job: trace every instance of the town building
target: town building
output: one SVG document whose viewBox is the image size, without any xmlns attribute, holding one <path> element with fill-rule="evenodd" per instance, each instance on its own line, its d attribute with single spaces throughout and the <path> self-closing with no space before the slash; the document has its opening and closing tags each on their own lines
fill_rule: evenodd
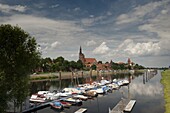
<svg viewBox="0 0 170 113">
<path fill-rule="evenodd" d="M 86 58 L 82 51 L 82 49 L 80 45 L 79 56 L 79 60 L 81 60 L 84 65 L 88 68 L 89 68 L 93 65 L 95 65 L 98 71 L 99 70 L 110 70 L 111 68 L 111 66 L 112 60 L 109 64 L 108 62 L 104 64 L 99 62 L 96 62 L 98 61 L 94 58 Z"/>
</svg>

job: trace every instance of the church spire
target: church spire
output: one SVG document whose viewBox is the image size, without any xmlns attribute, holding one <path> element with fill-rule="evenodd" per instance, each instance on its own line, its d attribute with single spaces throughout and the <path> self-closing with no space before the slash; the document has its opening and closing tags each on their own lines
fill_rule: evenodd
<svg viewBox="0 0 170 113">
<path fill-rule="evenodd" d="M 80 45 L 80 49 L 79 54 L 82 54 L 82 49 Z"/>
</svg>

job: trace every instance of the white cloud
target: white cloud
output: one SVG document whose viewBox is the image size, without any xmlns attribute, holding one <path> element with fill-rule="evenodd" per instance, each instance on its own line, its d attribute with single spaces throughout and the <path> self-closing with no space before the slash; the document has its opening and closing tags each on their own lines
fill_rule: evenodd
<svg viewBox="0 0 170 113">
<path fill-rule="evenodd" d="M 26 6 L 16 5 L 11 6 L 6 4 L 0 4 L 0 11 L 4 13 L 10 13 L 12 11 L 25 12 L 26 8 Z"/>
<path fill-rule="evenodd" d="M 90 15 L 90 18 L 85 18 L 81 20 L 81 23 L 85 26 L 91 26 L 95 24 L 95 22 L 102 20 L 106 18 L 106 16 L 102 16 L 94 17 L 94 15 Z"/>
<path fill-rule="evenodd" d="M 78 7 L 77 7 L 73 10 L 75 11 L 79 11 L 82 10 Z"/>
<path fill-rule="evenodd" d="M 89 40 L 91 41 L 87 41 L 86 44 L 87 46 L 91 46 L 96 45 L 96 42 L 93 40 Z"/>
<path fill-rule="evenodd" d="M 106 44 L 106 42 L 102 42 L 102 44 L 94 49 L 93 52 L 95 54 L 103 54 L 107 53 L 110 49 L 109 48 Z"/>
<path fill-rule="evenodd" d="M 125 52 L 130 55 L 138 56 L 153 55 L 157 55 L 160 51 L 161 47 L 160 49 L 159 43 L 148 42 L 142 43 L 136 43 L 132 40 L 130 39 L 128 39 L 124 41 L 118 48 L 119 52 L 120 50 Z"/>
<path fill-rule="evenodd" d="M 170 20 L 170 15 L 168 13 L 170 13 L 170 9 L 169 11 L 165 11 L 167 12 L 166 14 L 164 13 L 165 14 L 160 14 L 156 17 L 152 19 L 150 19 L 150 21 L 146 24 L 142 25 L 138 27 L 140 31 L 152 32 L 157 34 L 160 38 L 170 38 L 170 28 L 169 30 L 170 26 L 170 22 L 169 24 Z"/>
<path fill-rule="evenodd" d="M 146 88 L 146 85 L 138 82 L 137 83 L 133 83 L 130 87 L 131 91 L 129 92 L 132 94 L 136 94 L 146 96 L 160 95 L 162 92 L 161 88 L 159 87 L 161 87 L 160 84 L 161 83 L 156 83 L 153 85 L 149 84 L 148 83 Z"/>
<path fill-rule="evenodd" d="M 137 21 L 139 21 L 143 20 L 143 19 L 147 14 L 151 13 L 159 7 L 165 4 L 165 2 L 161 1 L 163 2 L 151 2 L 145 5 L 141 6 L 139 6 L 135 8 L 130 12 L 126 14 L 121 14 L 121 15 L 117 17 L 116 22 L 116 24 L 125 24 Z"/>
<path fill-rule="evenodd" d="M 51 44 L 51 49 L 54 49 L 61 44 L 60 42 L 56 41 Z"/>
<path fill-rule="evenodd" d="M 55 5 L 50 6 L 50 8 L 56 8 L 60 6 L 59 4 L 55 4 Z"/>
</svg>

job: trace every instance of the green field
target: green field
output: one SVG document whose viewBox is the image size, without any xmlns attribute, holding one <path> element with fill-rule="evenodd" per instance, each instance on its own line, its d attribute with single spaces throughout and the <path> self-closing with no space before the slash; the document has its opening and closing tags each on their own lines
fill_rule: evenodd
<svg viewBox="0 0 170 113">
<path fill-rule="evenodd" d="M 170 70 L 167 70 L 162 72 L 162 76 L 161 83 L 162 83 L 164 87 L 164 91 L 165 105 L 165 111 L 166 109 L 165 113 L 170 113 Z"/>
</svg>

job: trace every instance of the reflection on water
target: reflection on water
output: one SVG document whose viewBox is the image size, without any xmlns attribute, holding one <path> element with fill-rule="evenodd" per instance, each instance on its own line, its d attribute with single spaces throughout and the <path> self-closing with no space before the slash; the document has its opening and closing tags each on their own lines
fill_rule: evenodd
<svg viewBox="0 0 170 113">
<path fill-rule="evenodd" d="M 105 76 L 106 79 L 115 79 L 113 78 L 121 79 L 125 78 L 130 80 L 131 83 L 127 86 L 122 86 L 119 90 L 115 90 L 114 89 L 112 93 L 108 93 L 105 95 L 101 95 L 94 99 L 85 101 L 82 106 L 74 106 L 69 109 L 64 109 L 64 111 L 62 112 L 69 113 L 73 113 L 77 110 L 82 107 L 84 107 L 88 109 L 86 113 L 108 113 L 108 108 L 113 108 L 122 97 L 127 98 L 136 99 L 136 104 L 133 109 L 131 113 L 164 113 L 164 105 L 163 92 L 163 88 L 161 84 L 160 83 L 161 76 L 159 70 L 158 73 L 151 73 L 145 72 L 144 74 L 136 75 L 119 75 Z M 48 90 L 52 91 L 55 90 L 59 90 L 65 87 L 70 87 L 75 84 L 79 83 L 81 84 L 88 80 L 84 78 L 85 79 L 74 79 L 73 81 L 69 80 L 62 80 L 60 85 L 59 81 L 52 81 L 36 82 L 32 82 L 31 85 L 32 89 L 31 90 L 32 93 L 35 93 L 40 90 Z M 49 108 L 45 108 L 37 112 L 40 113 L 56 113 L 56 110 L 55 112 Z M 94 77 L 93 80 L 98 80 L 99 78 Z"/>
</svg>

